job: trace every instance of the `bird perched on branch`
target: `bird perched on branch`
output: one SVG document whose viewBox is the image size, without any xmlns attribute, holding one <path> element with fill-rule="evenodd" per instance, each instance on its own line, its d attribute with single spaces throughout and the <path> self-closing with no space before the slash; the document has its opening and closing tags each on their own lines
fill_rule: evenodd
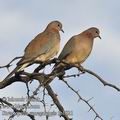
<svg viewBox="0 0 120 120">
<path fill-rule="evenodd" d="M 60 46 L 60 36 L 59 31 L 60 31 L 64 32 L 62 28 L 62 23 L 58 21 L 53 21 L 49 23 L 44 31 L 36 36 L 27 46 L 24 51 L 24 54 L 22 59 L 17 63 L 17 67 L 4 79 L 6 79 L 10 78 L 14 73 L 22 71 L 25 68 L 36 61 L 44 62 L 47 61 L 53 57 L 59 52 Z"/>
<path fill-rule="evenodd" d="M 56 70 L 58 71 L 65 70 L 65 68 L 66 67 L 66 69 L 70 69 L 69 68 L 69 65 L 80 65 L 87 59 L 90 54 L 93 47 L 94 38 L 99 37 L 101 40 L 100 33 L 100 32 L 98 28 L 92 27 L 88 29 L 77 35 L 75 35 L 69 39 L 69 40 L 64 47 L 58 58 L 61 61 L 63 61 L 66 63 L 62 63 L 59 63 L 55 65 L 54 70 L 54 71 Z M 69 63 L 68 68 L 65 66 L 67 66 Z"/>
</svg>

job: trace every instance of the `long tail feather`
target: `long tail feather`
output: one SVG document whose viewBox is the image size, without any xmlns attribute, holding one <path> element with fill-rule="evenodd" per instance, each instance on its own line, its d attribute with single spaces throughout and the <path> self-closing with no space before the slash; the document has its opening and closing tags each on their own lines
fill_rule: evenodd
<svg viewBox="0 0 120 120">
<path fill-rule="evenodd" d="M 30 64 L 28 63 L 24 64 L 20 66 L 18 66 L 9 74 L 8 74 L 4 80 L 7 79 L 9 79 L 14 73 L 19 72 L 23 70 L 25 69 L 23 68 L 25 68 Z"/>
<path fill-rule="evenodd" d="M 17 66 L 10 74 L 8 74 L 4 80 L 8 79 L 15 73 L 17 73 L 15 72 L 19 69 L 18 68 Z"/>
</svg>

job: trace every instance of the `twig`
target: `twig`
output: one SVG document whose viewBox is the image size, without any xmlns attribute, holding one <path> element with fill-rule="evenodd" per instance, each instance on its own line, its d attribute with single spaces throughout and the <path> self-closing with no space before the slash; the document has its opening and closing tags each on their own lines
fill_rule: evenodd
<svg viewBox="0 0 120 120">
<path fill-rule="evenodd" d="M 69 87 L 67 88 L 69 88 L 79 97 L 78 102 L 81 100 L 87 104 L 90 108 L 89 111 L 91 111 L 92 110 L 95 114 L 95 119 L 94 120 L 97 118 L 100 118 L 98 119 L 103 120 L 102 116 L 101 118 L 100 116 L 95 110 L 93 107 L 93 106 L 90 105 L 89 102 L 92 98 L 88 99 L 90 100 L 84 100 L 86 99 L 82 98 L 78 92 L 79 91 L 77 91 L 68 84 L 68 82 L 63 79 L 62 81 Z"/>
<path fill-rule="evenodd" d="M 30 90 L 29 87 L 28 82 L 26 82 L 27 92 L 28 99 L 30 95 L 29 94 Z"/>
<path fill-rule="evenodd" d="M 23 106 L 22 110 L 27 108 L 27 105 L 28 107 L 32 99 L 35 99 L 35 97 L 38 93 L 39 90 L 41 86 L 40 84 L 35 90 L 31 96 L 29 96 L 27 103 L 23 104 Z"/>
<path fill-rule="evenodd" d="M 45 100 L 45 94 L 46 96 L 45 90 L 47 89 L 43 88 L 43 97 L 41 101 L 43 105 L 45 113 L 46 119 L 47 120 L 48 120 L 49 115 L 47 113 Z"/>
<path fill-rule="evenodd" d="M 18 111 L 17 112 L 21 111 L 25 112 L 27 111 L 23 111 L 30 103 L 33 98 L 35 98 L 35 95 L 37 95 L 39 90 L 41 86 L 44 86 L 48 92 L 48 93 L 51 97 L 54 103 L 62 114 L 60 115 L 66 120 L 70 120 L 72 119 L 68 117 L 65 113 L 65 111 L 63 107 L 59 101 L 56 95 L 50 86 L 51 85 L 48 85 L 54 78 L 62 74 L 63 76 L 63 73 L 61 73 L 66 71 L 58 71 L 55 73 L 56 72 L 52 72 L 48 75 L 43 73 L 39 73 L 39 70 L 40 70 L 46 66 L 47 65 L 54 63 L 60 63 L 60 61 L 58 59 L 52 60 L 45 63 L 42 63 L 43 66 L 39 66 L 40 68 L 36 70 L 38 73 L 28 73 L 24 72 L 20 73 L 19 78 L 18 78 L 15 76 L 14 76 L 7 80 L 4 80 L 0 82 L 0 89 L 2 89 L 6 87 L 15 82 L 21 82 L 28 83 L 31 79 L 35 79 L 39 81 L 40 83 L 40 85 L 38 87 L 29 98 L 26 104 L 24 104 L 23 108 Z M 71 75 L 67 75 L 62 77 L 64 78 L 75 77 L 79 76 L 84 73 L 86 72 L 96 77 L 104 86 L 108 86 L 113 88 L 117 90 L 118 91 L 120 91 L 120 88 L 119 88 L 116 86 L 112 84 L 107 82 L 104 80 L 99 76 L 95 73 L 90 70 L 83 68 L 82 68 L 79 66 L 73 65 L 69 65 L 69 64 L 64 62 L 64 61 L 61 62 L 67 65 L 67 66 L 74 67 L 78 68 L 82 73 Z M 65 82 L 67 86 L 79 96 L 79 100 L 81 100 L 87 104 L 90 108 L 89 111 L 91 111 L 92 110 L 95 114 L 96 115 L 94 119 L 94 120 L 98 118 L 102 120 L 103 120 L 95 110 L 89 103 L 89 101 L 92 99 L 87 100 L 83 99 L 79 94 L 77 90 L 76 92 L 67 82 Z M 9 66 L 7 66 L 11 64 L 11 61 L 8 65 L 7 65 L 3 67 L 8 67 L 9 69 Z M 27 85 L 28 94 L 29 96 L 29 89 Z M 15 110 L 13 115 L 14 117 L 14 113 L 16 116 L 16 114 Z M 24 115 L 31 116 L 27 114 L 26 114 Z M 12 63 L 14 60 L 13 58 Z M 23 75 L 25 76 L 22 76 Z M 47 117 L 46 118 L 47 120 Z"/>
<path fill-rule="evenodd" d="M 63 107 L 59 101 L 57 97 L 57 96 L 49 85 L 48 85 L 45 87 L 48 92 L 48 93 L 51 97 L 53 101 L 59 110 L 62 114 L 60 115 L 66 120 L 72 120 L 72 119 L 68 117 L 68 116 L 65 112 L 64 108 Z"/>
<path fill-rule="evenodd" d="M 14 105 L 10 103 L 5 100 L 4 101 L 1 97 L 0 99 L 0 102 L 5 104 L 9 106 L 14 112 L 9 118 L 9 119 L 13 118 L 18 114 L 16 113 L 20 113 L 27 116 L 31 118 L 31 120 L 35 120 L 35 119 L 34 115 L 32 115 L 28 113 L 27 112 L 22 110 L 23 109 L 18 109 L 15 107 L 14 106 Z"/>
<path fill-rule="evenodd" d="M 83 74 L 85 74 L 81 72 L 81 73 L 70 75 L 63 76 L 63 78 L 67 78 L 74 77 L 78 77 Z"/>
<path fill-rule="evenodd" d="M 24 56 L 18 56 L 20 57 L 16 57 L 10 61 L 7 65 L 1 66 L 0 65 L 0 69 L 3 68 L 7 68 L 8 72 L 9 71 L 9 67 L 10 67 L 12 62 L 23 57 Z"/>
<path fill-rule="evenodd" d="M 37 95 L 39 90 L 41 86 L 40 84 L 36 89 L 31 96 L 30 95 L 26 104 L 23 104 L 22 108 L 18 111 L 14 106 L 14 110 L 13 108 L 14 112 L 9 118 L 13 118 L 16 114 L 17 112 L 21 112 L 19 113 L 29 116 L 32 120 L 36 120 L 35 119 L 34 115 L 32 115 L 28 113 L 25 111 L 23 110 L 27 109 L 27 108 L 29 105 L 32 99 L 34 99 L 36 95 Z"/>
<path fill-rule="evenodd" d="M 90 70 L 84 68 L 84 71 L 96 77 L 104 86 L 108 86 L 113 88 L 117 90 L 118 91 L 120 91 L 120 88 L 119 88 L 116 86 L 110 83 L 109 83 L 101 78 L 101 77 L 94 72 Z"/>
<path fill-rule="evenodd" d="M 78 68 L 79 71 L 81 71 L 81 73 L 71 75 L 63 76 L 63 78 L 75 77 L 80 76 L 80 75 L 85 73 L 86 72 L 92 75 L 98 79 L 104 86 L 108 86 L 113 88 L 117 90 L 119 93 L 120 89 L 120 87 L 119 89 L 116 85 L 109 83 L 101 78 L 99 75 L 92 71 L 88 69 L 82 67 L 82 66 L 75 65 L 71 66 L 74 67 Z"/>
</svg>

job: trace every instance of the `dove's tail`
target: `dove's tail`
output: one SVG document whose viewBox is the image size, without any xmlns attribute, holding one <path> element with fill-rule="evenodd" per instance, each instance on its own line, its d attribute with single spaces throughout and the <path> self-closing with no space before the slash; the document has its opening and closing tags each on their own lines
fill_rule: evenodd
<svg viewBox="0 0 120 120">
<path fill-rule="evenodd" d="M 26 63 L 22 65 L 17 69 L 16 73 L 17 72 L 23 71 L 27 66 L 29 66 L 30 63 Z"/>
<path fill-rule="evenodd" d="M 30 64 L 28 63 L 24 64 L 20 66 L 18 66 L 9 74 L 8 74 L 4 80 L 8 79 L 14 74 L 17 72 L 19 72 L 23 70 L 25 69 L 23 68 L 25 68 Z"/>
<path fill-rule="evenodd" d="M 4 80 L 9 79 L 15 72 L 16 74 L 16 72 L 18 68 L 17 66 L 10 74 L 8 74 Z"/>
</svg>

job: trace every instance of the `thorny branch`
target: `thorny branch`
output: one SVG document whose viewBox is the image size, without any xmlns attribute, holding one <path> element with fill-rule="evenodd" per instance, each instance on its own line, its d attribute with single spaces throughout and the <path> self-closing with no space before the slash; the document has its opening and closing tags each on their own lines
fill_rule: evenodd
<svg viewBox="0 0 120 120">
<path fill-rule="evenodd" d="M 20 114 L 25 115 L 28 116 L 30 118 L 32 119 L 30 120 L 35 120 L 35 119 L 34 115 L 32 115 L 28 113 L 27 112 L 22 110 L 23 109 L 18 109 L 12 104 L 1 98 L 0 97 L 0 102 L 3 104 L 5 104 L 11 108 L 14 112 L 13 113 L 9 118 L 9 119 L 14 118 L 17 114 L 18 113 L 22 113 Z"/>
<path fill-rule="evenodd" d="M 20 109 L 15 108 L 11 103 L 8 103 L 8 102 L 1 99 L 0 98 L 0 102 L 5 104 L 12 108 L 14 112 L 12 116 L 9 116 L 13 118 L 17 113 L 20 113 L 26 115 L 32 119 L 33 120 L 35 120 L 34 116 L 26 112 L 25 110 L 30 103 L 32 99 L 35 99 L 35 97 L 42 86 L 44 89 L 43 94 L 43 98 L 42 102 L 46 113 L 46 105 L 44 97 L 45 97 L 45 89 L 47 90 L 49 97 L 50 95 L 54 103 L 57 107 L 61 113 L 61 116 L 66 120 L 71 120 L 73 119 L 69 118 L 59 100 L 58 101 L 58 97 L 54 92 L 49 84 L 54 80 L 54 78 L 59 76 L 60 75 L 64 73 L 61 73 L 66 71 L 62 71 L 52 72 L 50 74 L 40 73 L 38 72 L 42 69 L 47 65 L 51 65 L 51 64 L 63 62 L 65 64 L 69 65 L 70 67 L 70 68 L 75 67 L 80 71 L 80 73 L 71 75 L 63 75 L 63 79 L 62 81 L 75 93 L 76 93 L 79 98 L 79 100 L 81 100 L 86 103 L 89 107 L 90 108 L 89 111 L 91 111 L 91 110 L 95 113 L 95 117 L 94 120 L 96 120 L 98 117 L 101 120 L 103 120 L 100 116 L 95 110 L 89 103 L 89 101 L 92 99 L 86 100 L 83 98 L 81 96 L 78 92 L 79 91 L 74 90 L 64 79 L 64 78 L 75 77 L 79 77 L 81 74 L 88 73 L 92 75 L 98 79 L 104 86 L 108 86 L 113 88 L 118 91 L 120 91 L 120 88 L 104 80 L 98 75 L 92 71 L 84 68 L 80 66 L 76 65 L 70 65 L 69 64 L 64 62 L 65 61 L 60 61 L 56 58 L 51 60 L 46 62 L 46 63 L 37 62 L 35 63 L 40 64 L 34 71 L 33 73 L 22 72 L 18 75 L 20 76 L 14 76 L 9 79 L 5 80 L 2 80 L 0 83 L 0 89 L 2 89 L 10 85 L 15 82 L 21 82 L 25 83 L 27 87 L 27 91 L 28 99 L 27 103 L 23 105 L 24 106 Z M 29 92 L 30 91 L 28 86 L 28 82 L 34 80 L 38 80 L 40 84 L 36 89 L 30 97 Z M 4 68 L 4 67 L 8 68 L 10 67 L 12 62 L 17 59 L 21 58 L 23 57 L 16 57 L 8 64 L 4 66 L 1 66 L 0 68 Z M 46 120 L 48 120 L 48 116 L 46 114 Z"/>
<path fill-rule="evenodd" d="M 56 98 L 55 94 L 50 86 L 47 86 L 45 87 L 48 92 L 48 93 L 51 97 L 57 106 L 60 112 L 63 113 L 65 114 L 60 115 L 66 120 L 71 120 L 64 112 L 64 110 L 58 99 Z M 26 104 L 24 104 L 22 110 L 21 108 L 21 112 L 25 109 L 27 108 L 27 105 L 28 107 L 32 99 L 35 99 L 35 97 L 38 93 L 39 90 L 42 85 L 39 85 L 36 90 L 35 90 L 31 96 L 29 96 L 29 98 Z M 25 77 L 21 76 L 20 78 L 19 76 L 19 83 L 21 79 L 21 82 L 24 82 L 25 83 L 31 80 L 30 78 L 28 81 L 28 76 L 23 76 Z M 36 75 L 36 79 L 40 82 L 41 81 L 41 77 L 37 76 Z M 13 80 L 17 78 L 13 77 L 9 80 L 15 81 L 13 82 L 18 82 L 15 80 Z M 31 75 L 32 78 L 34 75 L 33 73 L 33 76 Z"/>
<path fill-rule="evenodd" d="M 74 65 L 70 65 L 71 67 L 75 67 L 79 69 L 81 71 L 82 71 L 82 73 L 69 76 L 63 76 L 66 77 L 75 77 L 79 76 L 84 73 L 86 72 L 92 75 L 98 79 L 104 86 L 108 86 L 113 88 L 117 90 L 118 91 L 120 91 L 120 87 L 119 89 L 117 86 L 110 83 L 104 80 L 98 75 L 94 72 L 85 68 L 82 68 L 82 70 L 81 70 L 81 66 Z M 59 59 L 55 58 L 51 60 L 41 64 L 41 62 L 40 62 L 40 66 L 35 69 L 35 73 L 32 74 L 32 75 L 38 72 L 47 65 L 51 65 L 50 64 L 63 62 L 64 64 L 68 64 L 67 65 L 69 64 L 64 62 L 64 61 L 60 61 Z M 22 56 L 19 57 L 17 57 L 12 60 L 8 65 L 2 66 L 0 68 L 2 68 L 6 67 L 10 64 L 12 64 L 10 63 L 17 59 L 22 58 Z M 60 74 L 61 74 L 60 70 L 58 74 L 57 72 L 55 76 L 54 74 L 55 77 L 59 75 Z M 0 86 L 2 86 L 1 84 L 3 84 L 3 82 L 1 82 L 0 81 Z M 54 76 L 50 74 L 49 74 L 49 77 L 53 76 L 52 77 Z M 3 88 L 0 87 L 0 88 L 1 89 Z M 39 62 L 35 62 L 38 63 L 39 63 Z M 17 79 L 16 81 L 18 81 Z M 24 72 L 23 73 L 24 75 Z M 39 77 L 39 74 L 38 75 Z"/>
<path fill-rule="evenodd" d="M 61 113 L 61 116 L 66 120 L 72 120 L 72 119 L 68 117 L 68 116 L 65 112 L 64 108 L 63 107 L 59 101 L 56 94 L 54 92 L 50 86 L 51 85 L 48 85 L 45 87 L 48 92 L 48 93 L 51 97 L 53 101 L 58 108 Z"/>
<path fill-rule="evenodd" d="M 89 102 L 93 97 L 88 100 L 86 100 L 82 97 L 80 95 L 78 91 L 77 91 L 68 84 L 68 82 L 63 79 L 62 80 L 68 87 L 69 88 L 77 95 L 79 99 L 78 98 L 78 103 L 80 100 L 84 102 L 88 105 L 90 109 L 88 110 L 91 111 L 91 110 L 95 113 L 95 117 L 94 120 L 96 120 L 98 118 L 101 120 L 103 120 L 103 117 L 102 119 L 98 113 L 97 113 L 93 107 L 93 106 L 90 105 Z"/>
<path fill-rule="evenodd" d="M 110 83 L 109 83 L 101 78 L 101 77 L 92 71 L 87 69 L 85 69 L 85 73 L 86 72 L 96 77 L 97 79 L 98 77 L 98 79 L 104 86 L 108 86 L 113 88 L 117 90 L 118 91 L 120 91 L 120 88 L 119 88 L 116 86 Z"/>
<path fill-rule="evenodd" d="M 103 79 L 101 79 L 103 78 L 99 76 L 99 75 L 92 71 L 85 68 L 84 67 L 84 72 L 81 72 L 77 74 L 69 75 L 63 76 L 63 78 L 77 77 L 78 77 L 83 74 L 88 73 L 92 75 L 98 79 L 104 86 L 108 86 L 118 91 L 119 93 L 120 89 L 120 87 L 119 89 L 116 85 L 109 83 Z M 79 67 L 77 67 L 80 71 L 81 71 Z"/>
</svg>

